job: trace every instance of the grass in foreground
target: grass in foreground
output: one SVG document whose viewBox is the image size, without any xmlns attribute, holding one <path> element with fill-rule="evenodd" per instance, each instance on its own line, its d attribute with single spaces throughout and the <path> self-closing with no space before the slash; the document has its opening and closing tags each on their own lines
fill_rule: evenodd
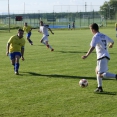
<svg viewBox="0 0 117 117">
<path fill-rule="evenodd" d="M 20 66 L 20 75 L 16 76 L 13 71 L 13 67 L 11 66 L 9 58 L 5 56 L 6 48 L 6 44 L 10 36 L 14 35 L 17 32 L 12 29 L 11 33 L 1 33 L 1 45 L 0 62 L 1 60 L 0 69 L 1 67 L 0 74 L 0 117 L 24 117 L 22 116 L 29 117 L 108 117 L 113 116 L 111 117 L 116 117 L 117 113 L 116 109 L 117 97 L 117 88 L 116 90 L 117 82 L 115 79 L 109 80 L 103 80 L 103 87 L 105 92 L 100 94 L 96 94 L 93 92 L 97 85 L 95 76 L 96 56 L 95 51 L 85 60 L 81 60 L 81 56 L 85 54 L 89 48 L 89 44 L 91 40 L 92 36 L 90 30 L 55 30 L 55 35 L 50 34 L 49 39 L 50 44 L 56 51 L 52 52 L 40 43 L 40 38 L 43 36 L 36 31 L 38 30 L 33 30 L 32 35 L 32 39 L 35 45 L 30 46 L 27 41 L 25 49 L 25 61 L 20 61 L 21 65 Z M 113 49 L 110 49 L 111 60 L 109 63 L 109 72 L 117 73 L 116 66 L 117 61 L 116 57 L 117 43 L 115 35 L 114 29 L 101 29 L 101 31 L 107 34 L 115 40 L 115 45 Z M 78 83 L 81 78 L 84 78 L 88 80 L 89 84 L 88 88 L 83 88 L 79 87 Z"/>
</svg>

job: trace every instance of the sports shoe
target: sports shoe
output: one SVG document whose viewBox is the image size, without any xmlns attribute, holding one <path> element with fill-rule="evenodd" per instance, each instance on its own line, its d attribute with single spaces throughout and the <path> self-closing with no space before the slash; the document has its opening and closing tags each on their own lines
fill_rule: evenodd
<svg viewBox="0 0 117 117">
<path fill-rule="evenodd" d="M 51 49 L 51 51 L 54 51 L 54 49 Z"/>
<path fill-rule="evenodd" d="M 30 43 L 30 45 L 33 45 L 33 43 Z"/>
<path fill-rule="evenodd" d="M 117 73 L 115 77 L 116 79 L 117 81 Z"/>
<path fill-rule="evenodd" d="M 14 72 L 16 73 L 14 74 L 19 75 L 19 72 L 17 71 Z"/>
<path fill-rule="evenodd" d="M 97 89 L 93 92 L 103 92 L 103 91 L 102 87 L 97 87 Z"/>
</svg>

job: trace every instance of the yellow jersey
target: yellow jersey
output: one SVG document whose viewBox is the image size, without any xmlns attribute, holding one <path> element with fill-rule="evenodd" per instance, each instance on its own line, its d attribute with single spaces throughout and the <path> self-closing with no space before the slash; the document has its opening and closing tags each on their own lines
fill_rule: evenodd
<svg viewBox="0 0 117 117">
<path fill-rule="evenodd" d="M 26 33 L 29 33 L 31 30 L 32 29 L 31 26 L 24 26 L 23 29 Z"/>
<path fill-rule="evenodd" d="M 21 48 L 25 46 L 25 39 L 24 38 L 20 38 L 16 35 L 11 37 L 10 38 L 8 41 L 8 42 L 10 45 L 9 49 L 9 53 L 16 52 L 21 52 Z"/>
<path fill-rule="evenodd" d="M 115 23 L 115 28 L 117 28 L 117 23 Z"/>
</svg>

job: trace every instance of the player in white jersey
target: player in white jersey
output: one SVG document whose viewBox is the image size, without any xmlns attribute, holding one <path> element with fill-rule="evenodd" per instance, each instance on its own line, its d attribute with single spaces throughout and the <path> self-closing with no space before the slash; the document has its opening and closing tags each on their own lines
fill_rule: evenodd
<svg viewBox="0 0 117 117">
<path fill-rule="evenodd" d="M 43 21 L 40 21 L 40 28 L 38 32 L 43 33 L 43 36 L 41 40 L 39 41 L 42 43 L 47 46 L 47 47 L 51 49 L 51 51 L 55 51 L 54 50 L 49 44 L 48 41 L 48 37 L 49 35 L 48 30 L 53 34 L 54 34 L 50 28 L 49 29 L 49 25 L 44 25 Z"/>
<path fill-rule="evenodd" d="M 109 46 L 109 48 L 112 48 L 114 44 L 114 41 L 112 39 L 105 35 L 99 32 L 99 28 L 97 24 L 95 23 L 94 23 L 90 25 L 90 29 L 94 36 L 93 36 L 90 44 L 90 48 L 86 54 L 87 55 L 82 56 L 82 59 L 86 59 L 92 52 L 96 47 L 97 61 L 96 71 L 97 81 L 98 86 L 97 89 L 96 88 L 95 92 L 103 92 L 102 83 L 102 78 L 116 78 L 117 80 L 117 75 L 112 73 L 107 72 L 108 68 L 108 61 L 110 60 L 110 56 L 108 52 L 107 46 Z"/>
<path fill-rule="evenodd" d="M 115 23 L 115 24 L 116 36 L 117 38 L 117 23 Z"/>
</svg>

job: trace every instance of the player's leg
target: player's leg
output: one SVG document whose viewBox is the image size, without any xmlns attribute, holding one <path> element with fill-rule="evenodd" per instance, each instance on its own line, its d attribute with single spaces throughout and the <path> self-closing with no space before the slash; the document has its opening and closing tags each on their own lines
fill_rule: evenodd
<svg viewBox="0 0 117 117">
<path fill-rule="evenodd" d="M 46 48 L 50 48 L 52 52 L 53 51 L 55 50 L 50 46 L 52 45 L 49 45 L 48 40 L 48 36 L 44 35 L 40 41 L 42 43 L 48 47 Z"/>
<path fill-rule="evenodd" d="M 47 47 L 51 49 L 51 51 L 55 51 L 54 50 L 48 42 L 48 36 L 46 36 L 45 42 L 47 46 Z"/>
<path fill-rule="evenodd" d="M 108 68 L 108 59 L 104 58 L 102 62 L 103 62 L 102 65 L 102 69 L 106 69 L 105 70 L 100 76 L 103 78 L 116 78 L 117 76 L 116 74 L 111 73 L 107 72 Z"/>
<path fill-rule="evenodd" d="M 96 72 L 97 78 L 97 82 L 98 86 L 96 90 L 94 91 L 97 92 L 103 92 L 102 83 L 102 78 L 101 74 L 107 71 L 108 69 L 107 62 L 108 62 L 106 58 L 104 59 L 98 60 L 97 63 Z"/>
<path fill-rule="evenodd" d="M 31 34 L 31 32 L 27 34 L 27 39 L 30 44 L 33 45 L 33 43 L 31 39 L 30 40 Z"/>
<path fill-rule="evenodd" d="M 102 78 L 116 78 L 117 80 L 117 75 L 112 73 L 107 72 L 108 68 L 108 60 L 109 59 L 105 58 L 100 60 L 97 62 L 97 76 L 98 90 L 97 91 L 101 92 L 103 91 L 102 86 Z M 100 90 L 99 91 L 99 89 L 100 89 Z M 102 88 L 102 91 L 101 90 Z"/>
<path fill-rule="evenodd" d="M 14 53 L 9 53 L 10 61 L 11 59 L 11 63 L 13 66 L 15 71 L 15 57 Z"/>
<path fill-rule="evenodd" d="M 16 52 L 15 55 L 15 74 L 18 75 L 19 75 L 19 71 L 18 73 L 19 69 L 19 65 L 20 67 L 19 60 L 21 56 L 21 53 L 20 52 Z"/>
<path fill-rule="evenodd" d="M 42 43 L 45 45 L 46 45 L 44 40 L 46 37 L 47 36 L 43 36 L 40 41 Z"/>
<path fill-rule="evenodd" d="M 97 92 L 103 92 L 102 85 L 102 77 L 101 79 L 99 72 L 98 71 L 98 67 L 97 65 L 96 70 L 97 82 L 98 86 L 96 90 L 94 91 Z"/>
<path fill-rule="evenodd" d="M 51 51 L 55 51 L 54 50 L 51 46 L 51 44 L 50 46 L 47 40 L 45 42 L 47 47 L 51 49 Z"/>
</svg>

